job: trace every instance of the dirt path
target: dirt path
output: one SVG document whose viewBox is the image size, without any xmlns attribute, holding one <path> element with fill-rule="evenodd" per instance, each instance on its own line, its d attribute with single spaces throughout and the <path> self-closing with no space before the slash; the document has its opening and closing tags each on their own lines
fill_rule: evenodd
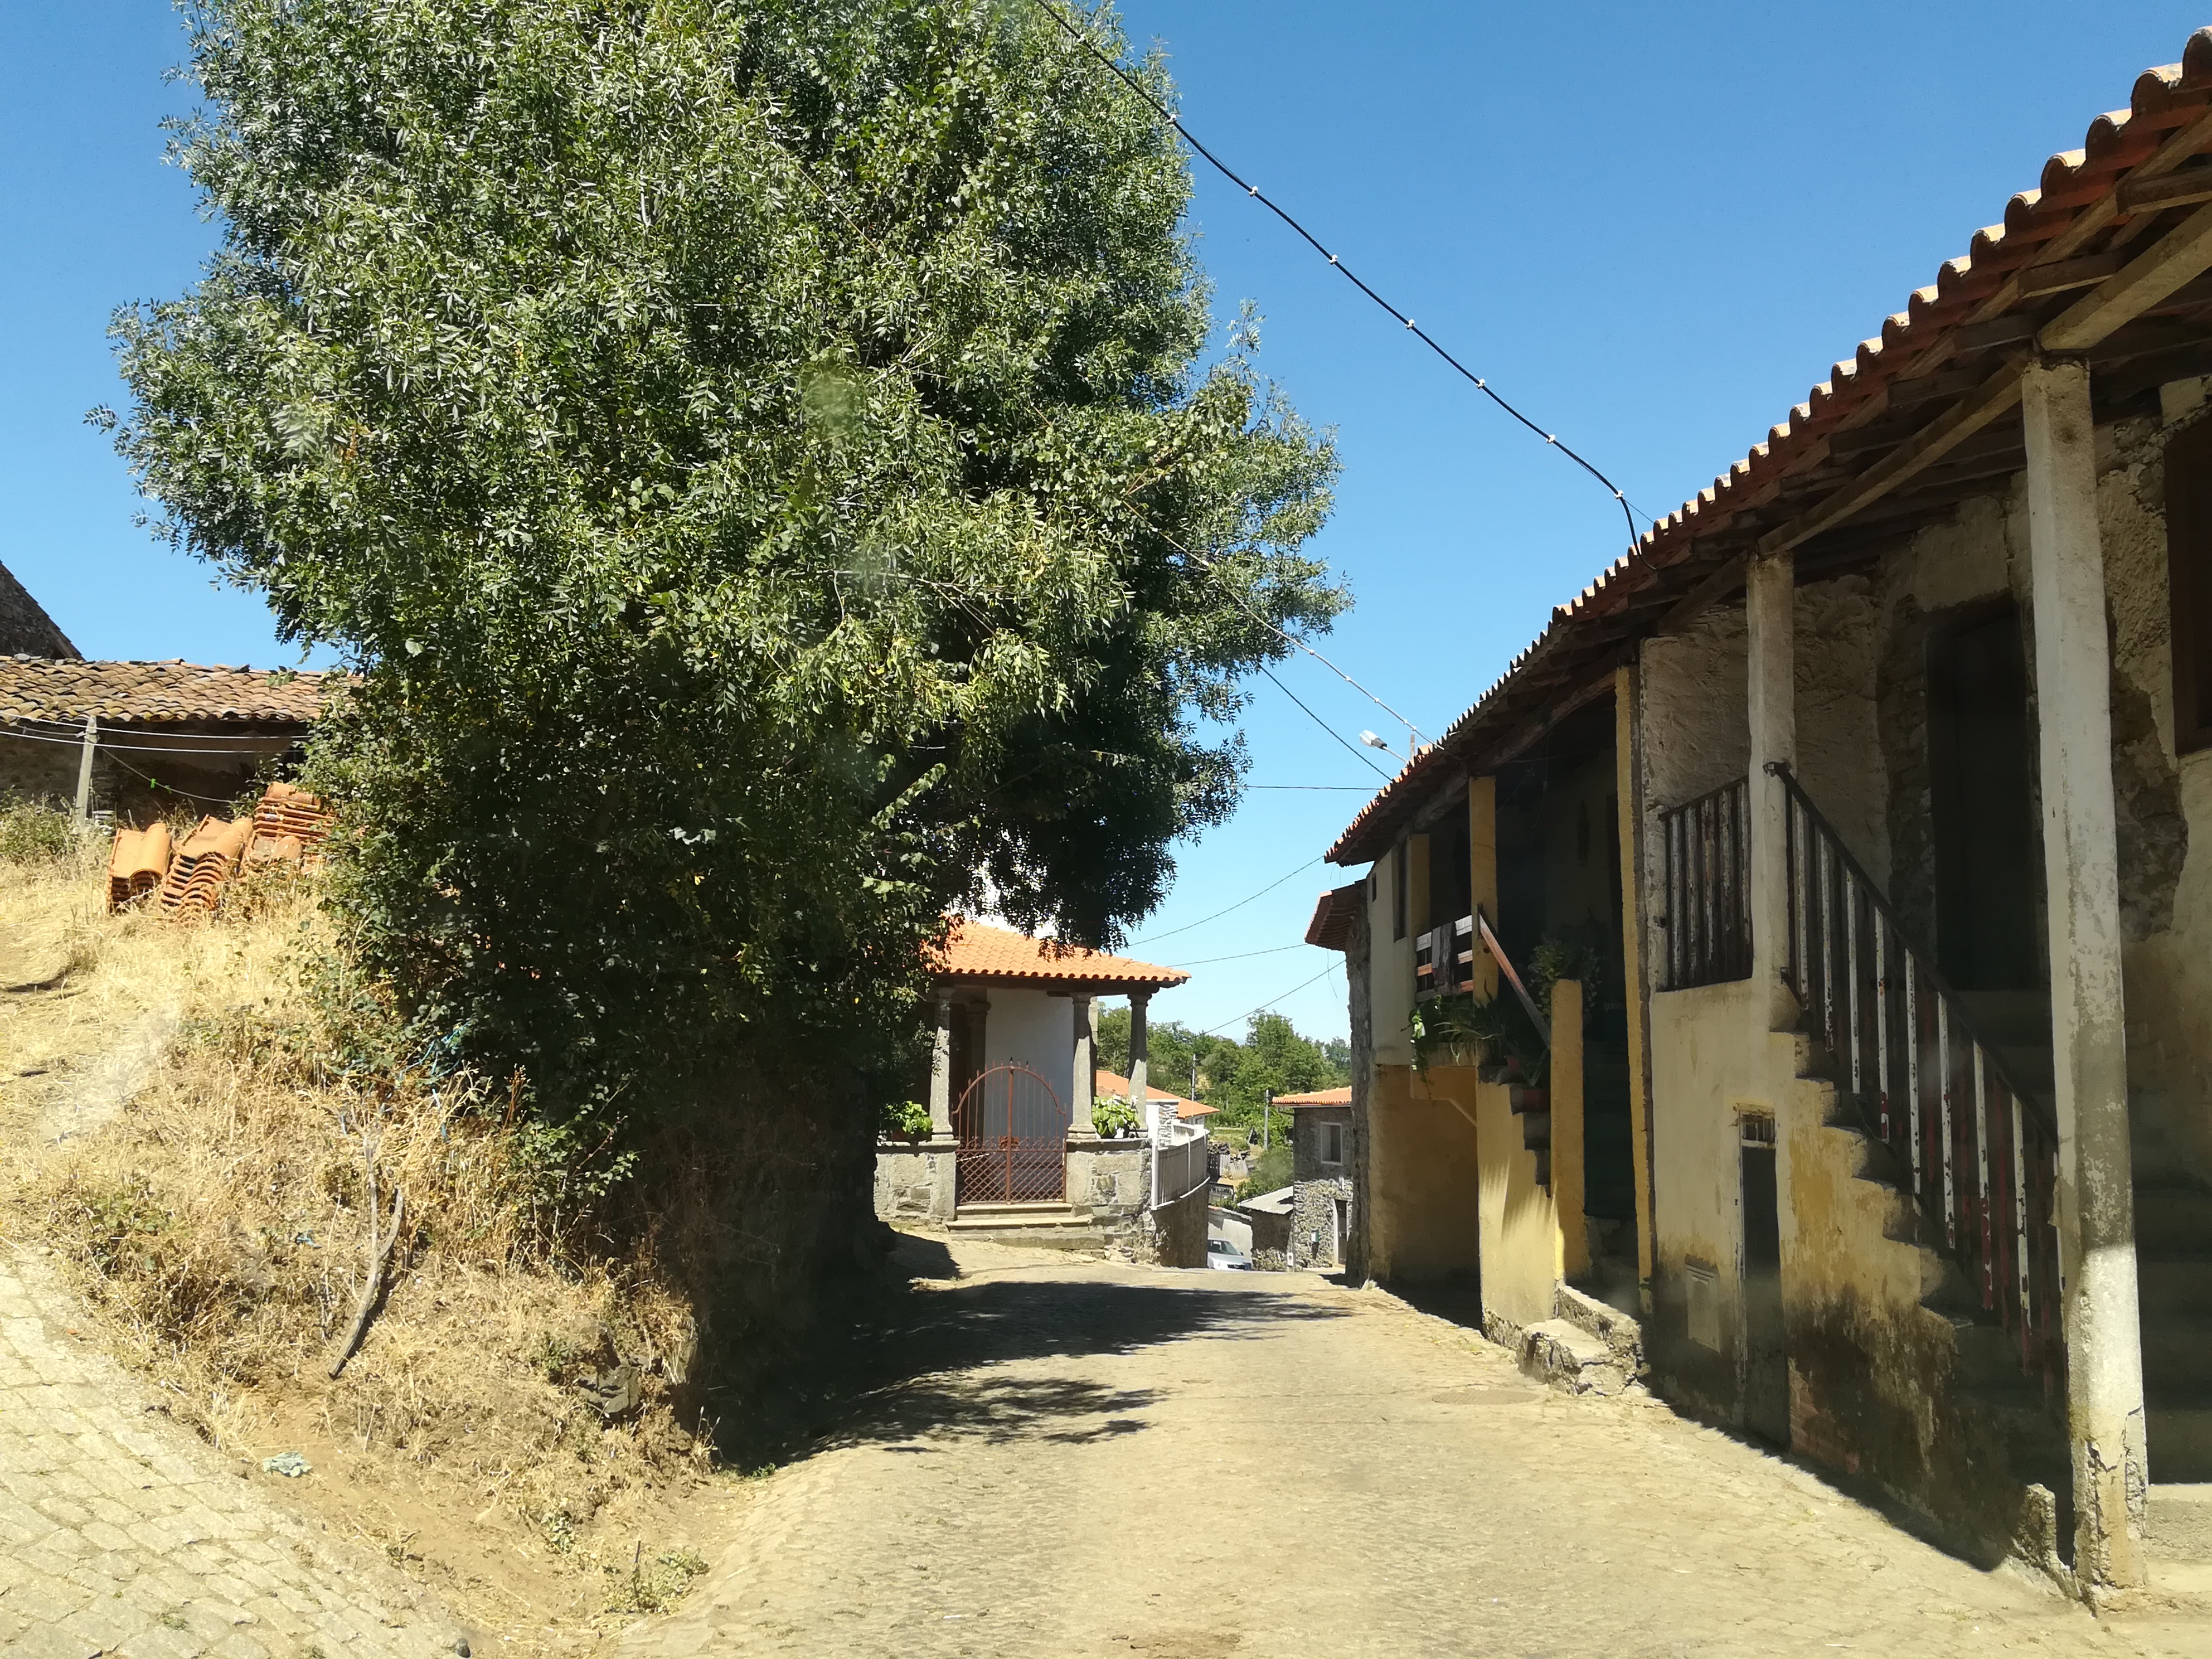
<svg viewBox="0 0 2212 1659">
<path fill-rule="evenodd" d="M 628 1659 L 755 1654 L 1004 1656 L 1042 1659 L 1137 1653 L 1200 1659 L 1237 1654 L 1604 1656 L 1954 1655 L 2120 1655 L 2212 1651 L 2212 1632 L 2100 1623 L 2027 1578 L 1983 1571 L 1929 1548 L 1798 1469 L 1645 1402 L 1571 1399 L 1528 1385 L 1501 1352 L 1384 1296 L 1273 1275 L 1150 1273 L 963 1244 L 960 1278 L 915 1299 L 908 1328 L 883 1332 L 884 1358 L 911 1361 L 811 1457 L 778 1474 L 684 1609 L 615 1644 Z"/>
</svg>

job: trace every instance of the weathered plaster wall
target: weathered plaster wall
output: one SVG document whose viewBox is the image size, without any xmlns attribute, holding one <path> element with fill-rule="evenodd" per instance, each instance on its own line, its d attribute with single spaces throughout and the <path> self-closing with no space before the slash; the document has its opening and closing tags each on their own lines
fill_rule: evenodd
<svg viewBox="0 0 2212 1659">
<path fill-rule="evenodd" d="M 1512 1110 L 1509 1086 L 1482 1083 L 1472 1067 L 1432 1067 L 1431 1086 L 1474 1115 L 1480 1153 L 1481 1279 L 1485 1329 L 1492 1340 L 1515 1346 L 1526 1327 L 1551 1318 L 1556 1288 L 1564 1270 L 1559 1215 L 1551 1191 L 1536 1182 L 1536 1154 L 1525 1146 L 1522 1120 Z"/>
<path fill-rule="evenodd" d="M 993 988 L 985 1026 L 983 1065 L 987 1066 L 1012 1063 L 1028 1066 L 1041 1074 L 1071 1114 L 1070 1121 L 1078 1127 L 1087 1115 L 1088 1102 L 1077 1111 L 1073 1073 L 1074 1030 L 1073 1000 L 1029 988 Z"/>
<path fill-rule="evenodd" d="M 1375 1073 L 1371 1035 L 1369 910 L 1364 906 L 1355 914 L 1346 953 L 1352 1099 L 1352 1108 L 1351 1227 L 1345 1250 L 1345 1268 L 1352 1283 L 1364 1283 L 1374 1274 L 1372 1237 L 1372 1123 Z"/>
<path fill-rule="evenodd" d="M 1414 961 L 1413 931 L 1410 921 L 1404 939 L 1393 939 L 1395 906 L 1391 858 L 1386 857 L 1371 867 L 1368 878 L 1369 991 L 1374 1060 L 1377 1066 L 1410 1066 L 1413 1059 L 1410 1030 Z"/>
<path fill-rule="evenodd" d="M 1924 1516 L 1955 1543 L 1990 1563 L 2008 1553 L 2047 1565 L 2056 1561 L 2057 1511 L 2050 1487 L 2031 1492 L 2021 1473 L 2056 1474 L 2033 1467 L 1962 1383 L 1958 1338 L 1948 1320 L 1921 1304 L 1932 1261 L 1920 1248 L 1895 1236 L 1911 1228 L 1911 1201 L 1892 1189 L 1857 1177 L 1868 1152 L 1860 1136 L 1830 1125 L 1836 1101 L 1826 1084 L 1799 1078 L 1775 1101 L 1784 1316 L 1789 1358 L 1790 1442 L 1792 1450 L 1875 1484 Z M 1771 1040 L 1770 1063 L 1775 1075 L 1796 1077 L 1810 1053 L 1803 1038 L 1778 1034 Z M 2006 1351 L 2002 1334 L 1977 1328 L 1969 1338 Z M 1993 1355 L 1999 1366 L 2008 1363 L 2008 1351 Z"/>
<path fill-rule="evenodd" d="M 1738 1362 L 1742 1329 L 1741 1230 L 1737 1109 L 1741 1103 L 1770 1103 L 1770 1057 L 1750 1040 L 1759 1004 L 1749 981 L 1656 994 L 1650 1006 L 1656 1261 L 1652 1308 L 1644 1338 L 1656 1376 L 1669 1396 L 1723 1420 L 1738 1421 L 1741 1407 Z"/>
<path fill-rule="evenodd" d="M 1207 1188 L 1201 1187 L 1170 1203 L 1145 1211 L 1139 1231 L 1139 1256 L 1154 1265 L 1169 1267 L 1196 1268 L 1206 1266 Z"/>
<path fill-rule="evenodd" d="M 2167 563 L 2163 511 L 2163 446 L 2173 432 L 2212 413 L 2183 398 L 2171 422 L 2139 422 L 2100 431 L 2100 506 L 2112 635 L 2115 801 L 2118 842 L 2131 1110 L 2141 1175 L 2179 1173 L 2212 1181 L 2212 750 L 2175 756 Z"/>
<path fill-rule="evenodd" d="M 1480 1232 L 1478 1217 L 1480 1179 L 1474 1125 L 1407 1066 L 1376 1064 L 1368 1116 L 1367 1237 L 1370 1272 L 1378 1278 L 1413 1282 L 1474 1275 L 1480 1266 Z"/>
<path fill-rule="evenodd" d="M 1871 763 L 1881 744 L 1877 717 L 1878 609 L 1871 582 L 1863 576 L 1801 586 L 1796 595 L 1795 696 L 1798 779 L 1852 852 L 1879 881 L 1886 880 L 1888 866 L 1886 778 L 1882 768 Z"/>
</svg>

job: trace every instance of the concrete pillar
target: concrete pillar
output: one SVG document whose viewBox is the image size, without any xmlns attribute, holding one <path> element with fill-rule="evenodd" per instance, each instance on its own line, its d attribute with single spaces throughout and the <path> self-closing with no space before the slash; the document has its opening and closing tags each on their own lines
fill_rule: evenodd
<svg viewBox="0 0 2212 1659">
<path fill-rule="evenodd" d="M 74 806 L 75 821 L 81 826 L 89 822 L 94 766 L 98 740 L 97 716 L 87 715 L 82 738 L 79 772 Z"/>
<path fill-rule="evenodd" d="M 1496 823 L 1496 777 L 1484 776 L 1469 780 L 1468 797 L 1471 893 L 1474 907 L 1496 929 L 1499 913 L 1498 872 Z M 1497 994 L 1501 979 L 1495 963 L 1476 935 L 1471 994 L 1478 1000 L 1486 1000 Z"/>
<path fill-rule="evenodd" d="M 1131 1087 L 1130 1103 L 1140 1123 L 1149 1124 L 1151 1119 L 1146 1110 L 1148 1086 L 1146 1017 L 1150 992 L 1134 990 L 1130 995 L 1129 1079 Z"/>
<path fill-rule="evenodd" d="M 1070 1127 L 1073 1133 L 1088 1133 L 1092 1130 L 1091 1112 L 1096 1095 L 1096 1049 L 1092 999 L 1086 994 L 1073 997 L 1074 1040 L 1071 1088 Z"/>
<path fill-rule="evenodd" d="M 1794 1000 L 1783 984 L 1788 956 L 1786 836 L 1786 793 L 1781 781 L 1765 771 L 1768 763 L 1796 763 L 1794 712 L 1794 560 L 1787 552 L 1750 560 L 1747 573 L 1749 750 L 1749 908 L 1752 920 L 1753 983 L 1757 989 L 1753 1039 L 1763 1051 L 1772 1031 L 1790 1027 L 1796 1017 Z"/>
<path fill-rule="evenodd" d="M 1648 920 L 1644 858 L 1639 668 L 1626 664 L 1616 671 L 1616 779 L 1622 886 L 1625 985 L 1627 1003 L 1632 1145 L 1638 1273 L 1647 1313 L 1656 1259 L 1650 1072 L 1650 986 L 1644 959 Z"/>
<path fill-rule="evenodd" d="M 2109 649 L 2088 368 L 2078 362 L 2031 365 L 2022 383 L 2057 1109 L 2060 1136 L 2058 1206 L 2076 1509 L 2075 1571 L 2087 1593 L 2143 1583 L 2143 1526 L 2148 1480 L 2135 1255 L 2112 744 Z"/>
<path fill-rule="evenodd" d="M 928 1103 L 933 1139 L 949 1141 L 952 1137 L 951 1086 L 951 1002 L 941 996 L 934 1002 L 934 1027 Z"/>
</svg>

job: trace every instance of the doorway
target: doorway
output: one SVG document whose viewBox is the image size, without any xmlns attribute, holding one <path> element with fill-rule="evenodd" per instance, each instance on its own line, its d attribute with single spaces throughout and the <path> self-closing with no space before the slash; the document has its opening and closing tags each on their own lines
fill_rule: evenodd
<svg viewBox="0 0 2212 1659">
<path fill-rule="evenodd" d="M 2037 988 L 2045 979 L 2041 923 L 2043 871 L 2035 804 L 2027 670 L 2020 612 L 2010 602 L 1967 613 L 1929 636 L 1927 679 L 1931 816 L 1936 884 L 1936 954 L 1943 975 L 1960 991 L 2014 991 Z"/>
<path fill-rule="evenodd" d="M 1763 1439 L 1785 1449 L 1790 1438 L 1785 1327 L 1781 1283 L 1775 1125 L 1771 1115 L 1746 1112 L 1740 1119 L 1741 1195 L 1744 1320 L 1744 1392 L 1746 1427 Z"/>
</svg>

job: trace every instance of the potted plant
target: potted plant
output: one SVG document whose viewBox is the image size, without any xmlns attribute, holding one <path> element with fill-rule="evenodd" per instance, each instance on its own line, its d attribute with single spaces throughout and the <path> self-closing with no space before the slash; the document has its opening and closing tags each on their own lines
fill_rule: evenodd
<svg viewBox="0 0 2212 1659">
<path fill-rule="evenodd" d="M 879 1137 L 885 1141 L 902 1140 L 909 1144 L 917 1144 L 931 1136 L 933 1127 L 928 1107 L 919 1103 L 907 1101 L 884 1103 L 880 1110 Z"/>
<path fill-rule="evenodd" d="M 1095 1133 L 1103 1139 L 1115 1139 L 1134 1134 L 1139 1127 L 1138 1115 L 1129 1102 L 1114 1097 L 1100 1096 L 1095 1098 L 1091 1112 L 1091 1122 Z"/>
</svg>

